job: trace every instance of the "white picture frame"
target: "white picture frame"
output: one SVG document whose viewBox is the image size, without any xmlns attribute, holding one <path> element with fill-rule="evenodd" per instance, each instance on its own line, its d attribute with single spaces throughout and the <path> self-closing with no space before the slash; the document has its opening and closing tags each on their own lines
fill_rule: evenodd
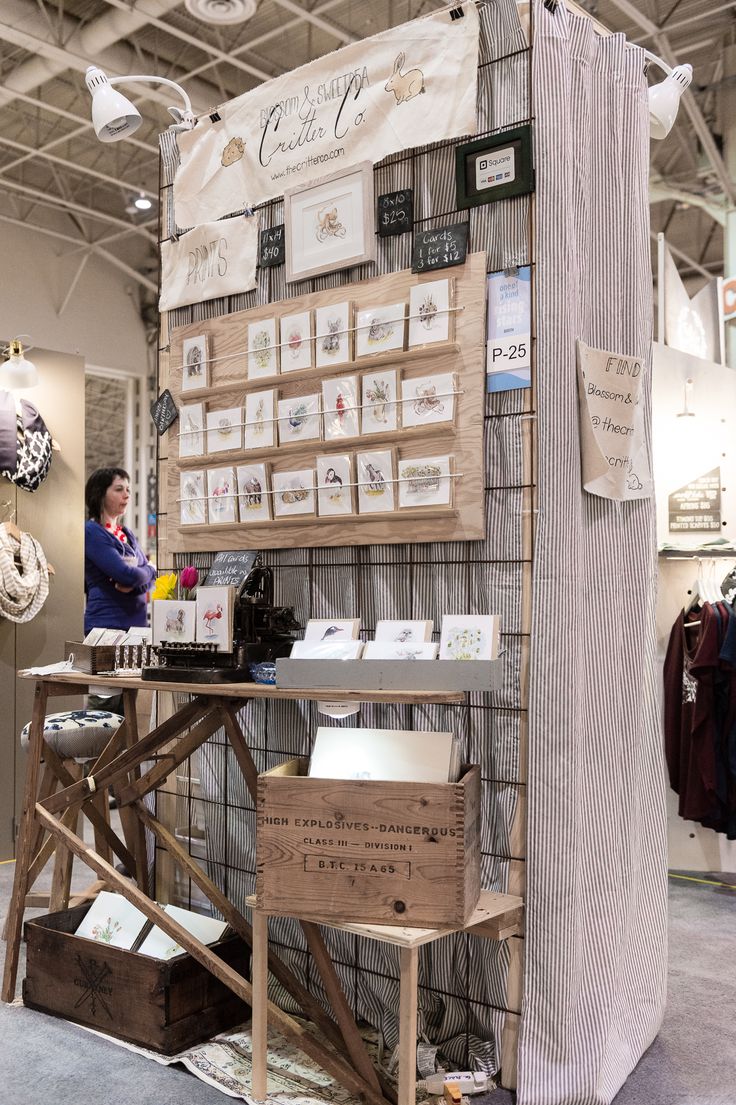
<svg viewBox="0 0 736 1105">
<path fill-rule="evenodd" d="M 314 361 L 313 348 L 313 320 L 312 311 L 306 311 L 280 316 L 280 366 L 282 374 L 309 369 L 313 366 Z"/>
<path fill-rule="evenodd" d="M 363 641 L 331 641 L 323 642 L 302 640 L 294 642 L 290 655 L 292 658 L 309 659 L 356 660 L 361 658 L 364 646 Z"/>
<path fill-rule="evenodd" d="M 297 396 L 278 401 L 278 426 L 279 444 L 282 445 L 309 440 L 320 440 L 322 433 L 321 402 L 319 393 Z"/>
<path fill-rule="evenodd" d="M 329 368 L 352 361 L 353 336 L 351 326 L 352 304 L 349 300 L 316 308 L 315 314 L 315 367 Z"/>
<path fill-rule="evenodd" d="M 247 333 L 247 376 L 249 380 L 277 375 L 279 370 L 279 357 L 277 321 L 275 317 L 270 317 L 248 324 Z"/>
<path fill-rule="evenodd" d="M 389 619 L 377 621 L 373 641 L 392 644 L 411 643 L 426 643 L 431 641 L 433 629 L 433 620 L 399 619 Z"/>
<path fill-rule="evenodd" d="M 403 377 L 401 384 L 401 412 L 402 427 L 406 428 L 446 422 L 454 424 L 456 412 L 457 384 L 454 372 L 418 377 Z"/>
<path fill-rule="evenodd" d="M 236 470 L 238 497 L 238 505 L 240 522 L 244 524 L 271 520 L 271 508 L 267 465 L 263 463 L 253 463 L 238 466 Z"/>
<path fill-rule="evenodd" d="M 304 515 L 313 515 L 316 511 L 316 499 L 314 487 L 315 481 L 315 473 L 313 469 L 300 469 L 272 473 L 273 508 L 274 518 Z"/>
<path fill-rule="evenodd" d="M 330 377 L 322 380 L 322 404 L 324 435 L 325 440 L 332 440 L 357 437 L 360 433 L 360 418 L 358 394 L 358 376 Z"/>
<path fill-rule="evenodd" d="M 179 416 L 179 458 L 199 456 L 203 455 L 205 450 L 205 419 L 204 404 L 200 403 L 184 404 L 180 407 Z"/>
<path fill-rule="evenodd" d="M 393 512 L 396 506 L 395 483 L 395 455 L 392 449 L 361 452 L 356 455 L 356 473 L 358 508 L 359 514 Z"/>
<path fill-rule="evenodd" d="M 361 418 L 361 431 L 364 435 L 378 433 L 393 432 L 397 430 L 399 425 L 399 405 L 397 401 L 397 372 L 393 369 L 377 369 L 376 371 L 364 374 L 361 378 L 362 397 Z"/>
<path fill-rule="evenodd" d="M 276 443 L 276 423 L 275 412 L 277 397 L 277 392 L 274 388 L 262 391 L 247 392 L 245 404 L 243 450 L 247 451 L 251 450 L 273 448 Z"/>
<path fill-rule="evenodd" d="M 320 516 L 346 516 L 354 514 L 354 487 L 352 458 L 350 454 L 331 454 L 316 457 L 318 512 Z"/>
<path fill-rule="evenodd" d="M 237 450 L 242 449 L 243 433 L 243 410 L 240 406 L 232 408 L 207 411 L 206 422 L 207 454 L 213 454 L 219 452 Z"/>
<path fill-rule="evenodd" d="M 423 281 L 410 287 L 408 345 L 409 349 L 430 344 L 449 341 L 451 330 L 451 286 L 449 278 L 432 281 Z"/>
<path fill-rule="evenodd" d="M 237 492 L 233 467 L 218 467 L 207 469 L 208 511 L 209 525 L 237 522 Z"/>
<path fill-rule="evenodd" d="M 361 619 L 338 619 L 309 619 L 306 626 L 304 636 L 304 641 L 317 642 L 357 640 L 360 633 Z"/>
<path fill-rule="evenodd" d="M 375 259 L 376 243 L 374 228 L 374 194 L 373 163 L 365 161 L 322 178 L 309 185 L 287 189 L 284 194 L 284 215 L 286 234 L 286 282 L 308 279 L 322 273 L 365 263 Z"/>
<path fill-rule="evenodd" d="M 452 477 L 453 457 L 446 455 L 442 456 L 415 458 L 402 458 L 398 464 L 399 509 L 406 509 L 452 505 L 454 481 Z"/>
<path fill-rule="evenodd" d="M 443 614 L 440 645 L 440 658 L 459 661 L 470 660 L 480 660 L 491 661 L 498 658 L 500 629 L 500 615 L 451 615 Z"/>
<path fill-rule="evenodd" d="M 218 651 L 232 651 L 233 643 L 233 621 L 235 588 L 229 584 L 220 586 L 199 586 L 196 595 L 196 638 L 198 642 L 213 644 Z"/>
<path fill-rule="evenodd" d="M 438 654 L 439 644 L 431 642 L 411 642 L 399 643 L 375 640 L 366 643 L 362 657 L 367 660 L 407 660 L 411 661 L 418 660 L 435 660 Z"/>
<path fill-rule="evenodd" d="M 207 521 L 207 493 L 205 489 L 205 478 L 203 470 L 181 470 L 180 475 L 180 522 L 181 526 L 190 525 L 204 525 Z"/>
<path fill-rule="evenodd" d="M 182 393 L 197 391 L 209 387 L 209 366 L 208 343 L 207 335 L 204 334 L 182 340 L 182 378 L 181 389 Z"/>
<path fill-rule="evenodd" d="M 406 305 L 402 302 L 388 305 L 381 305 L 360 309 L 356 312 L 355 351 L 356 358 L 364 357 L 391 351 L 403 351 L 405 342 Z"/>
<path fill-rule="evenodd" d="M 191 643 L 196 641 L 196 602 L 192 600 L 159 600 L 152 600 L 151 607 L 151 625 L 152 629 L 151 638 L 152 644 L 157 645 L 168 643 Z"/>
</svg>

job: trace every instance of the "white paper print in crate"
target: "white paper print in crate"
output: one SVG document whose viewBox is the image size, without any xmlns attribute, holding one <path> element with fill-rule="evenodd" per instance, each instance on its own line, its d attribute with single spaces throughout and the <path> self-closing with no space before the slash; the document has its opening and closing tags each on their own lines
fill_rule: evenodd
<svg viewBox="0 0 736 1105">
<path fill-rule="evenodd" d="M 392 450 L 380 450 L 378 451 L 359 453 L 356 458 L 359 513 L 379 513 L 393 511 L 395 506 L 394 455 Z"/>
<path fill-rule="evenodd" d="M 181 471 L 180 476 L 180 525 L 192 525 L 205 524 L 207 519 L 207 494 L 205 488 L 204 471 Z"/>
<path fill-rule="evenodd" d="M 204 454 L 204 403 L 199 403 L 181 405 L 180 409 L 179 432 L 179 457 L 185 457 L 198 456 Z"/>
<path fill-rule="evenodd" d="M 359 357 L 386 351 L 403 350 L 406 308 L 403 302 L 390 305 L 373 307 L 358 311 L 356 321 L 356 356 Z"/>
<path fill-rule="evenodd" d="M 245 421 L 244 450 L 250 450 L 268 448 L 272 448 L 276 442 L 275 416 L 276 396 L 276 391 L 271 389 L 264 391 L 252 392 L 247 394 L 245 408 Z"/>
<path fill-rule="evenodd" d="M 151 604 L 152 644 L 157 645 L 167 642 L 184 642 L 188 643 L 196 641 L 196 605 L 195 601 L 175 600 L 154 600 Z"/>
<path fill-rule="evenodd" d="M 102 890 L 95 899 L 74 934 L 100 943 L 121 948 L 130 949 L 141 932 L 147 920 L 144 914 L 120 895 Z"/>
<path fill-rule="evenodd" d="M 234 468 L 215 468 L 207 470 L 208 490 L 208 511 L 210 524 L 223 523 L 231 523 L 237 521 L 236 494 Z"/>
<path fill-rule="evenodd" d="M 399 508 L 438 506 L 449 506 L 452 501 L 452 481 L 451 476 L 452 458 L 448 456 L 402 459 L 398 464 L 399 477 Z"/>
<path fill-rule="evenodd" d="M 221 410 L 209 410 L 206 415 L 207 437 L 207 450 L 208 454 L 224 451 L 241 449 L 243 437 L 243 409 L 238 407 Z"/>
<path fill-rule="evenodd" d="M 350 331 L 351 321 L 351 303 L 344 302 L 317 308 L 315 322 L 316 367 L 328 367 L 351 361 L 352 335 Z"/>
<path fill-rule="evenodd" d="M 399 643 L 375 640 L 366 643 L 363 655 L 363 659 L 388 660 L 435 660 L 437 656 L 439 647 L 437 643 L 429 642 L 413 642 Z"/>
<path fill-rule="evenodd" d="M 361 658 L 364 646 L 363 641 L 353 640 L 339 640 L 313 641 L 304 640 L 294 642 L 290 656 L 296 659 L 356 660 Z"/>
<path fill-rule="evenodd" d="M 455 393 L 457 389 L 455 373 L 449 373 L 429 376 L 402 379 L 402 424 L 404 428 L 444 422 L 453 422 L 455 415 Z"/>
<path fill-rule="evenodd" d="M 182 392 L 193 391 L 208 387 L 209 374 L 208 369 L 207 335 L 202 335 L 183 340 L 182 353 L 182 383 L 181 388 Z"/>
<path fill-rule="evenodd" d="M 325 378 L 322 383 L 322 404 L 324 428 L 324 436 L 326 440 L 345 438 L 359 436 L 360 430 L 358 391 L 358 377 Z"/>
<path fill-rule="evenodd" d="M 362 401 L 361 422 L 363 434 L 389 432 L 398 429 L 397 372 L 390 369 L 364 374 L 362 378 Z"/>
<path fill-rule="evenodd" d="M 311 468 L 291 471 L 272 473 L 273 507 L 275 517 L 280 517 L 315 513 L 315 493 L 314 489 L 315 473 Z"/>
<path fill-rule="evenodd" d="M 450 279 L 429 282 L 423 282 L 412 286 L 410 290 L 409 321 L 409 335 L 408 344 L 410 348 L 436 342 L 448 341 L 450 333 Z"/>
<path fill-rule="evenodd" d="M 357 640 L 360 632 L 361 619 L 309 619 L 305 631 L 304 640 L 316 642 L 325 641 L 334 641 Z"/>
<path fill-rule="evenodd" d="M 459 660 L 494 660 L 498 658 L 500 623 L 500 617 L 496 615 L 443 615 L 440 647 L 440 659 Z"/>
<path fill-rule="evenodd" d="M 312 440 L 321 438 L 322 423 L 320 410 L 320 394 L 311 394 L 286 399 L 278 400 L 278 413 L 279 445 L 297 441 Z"/>
<path fill-rule="evenodd" d="M 231 651 L 233 638 L 233 609 L 235 588 L 231 586 L 199 586 L 196 595 L 196 638 L 198 642 L 214 644 L 220 651 Z"/>
<path fill-rule="evenodd" d="M 163 911 L 194 937 L 207 945 L 214 944 L 222 938 L 228 926 L 227 922 L 204 916 L 170 904 L 162 905 Z M 186 950 L 158 927 L 154 926 L 146 937 L 138 950 L 139 954 L 161 959 L 170 959 Z"/>
<path fill-rule="evenodd" d="M 349 515 L 354 513 L 352 461 L 350 454 L 332 454 L 317 457 L 318 510 L 320 516 Z"/>
<path fill-rule="evenodd" d="M 451 732 L 376 729 L 368 727 L 349 728 L 317 727 L 308 775 L 319 778 L 366 779 L 437 783 L 452 781 L 456 742 Z"/>
<path fill-rule="evenodd" d="M 402 620 L 379 620 L 376 625 L 374 637 L 375 641 L 400 644 L 410 642 L 414 643 L 431 641 L 433 628 L 433 620 L 414 620 L 410 619 Z"/>
<path fill-rule="evenodd" d="M 280 365 L 282 373 L 286 373 L 311 368 L 313 364 L 312 315 L 311 310 L 280 317 Z"/>
<path fill-rule="evenodd" d="M 267 471 L 265 463 L 237 466 L 237 479 L 239 499 L 239 515 L 241 523 L 267 521 L 271 518 Z"/>
<path fill-rule="evenodd" d="M 275 317 L 248 324 L 247 334 L 248 342 L 247 373 L 249 379 L 272 376 L 278 373 L 278 365 L 277 330 Z"/>
</svg>

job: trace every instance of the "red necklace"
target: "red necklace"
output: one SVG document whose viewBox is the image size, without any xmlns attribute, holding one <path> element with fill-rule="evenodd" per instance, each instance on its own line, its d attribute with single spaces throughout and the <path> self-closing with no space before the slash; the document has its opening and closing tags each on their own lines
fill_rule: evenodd
<svg viewBox="0 0 736 1105">
<path fill-rule="evenodd" d="M 104 524 L 105 528 L 124 544 L 128 542 L 123 528 L 118 524 L 113 527 L 112 523 L 106 522 Z"/>
</svg>

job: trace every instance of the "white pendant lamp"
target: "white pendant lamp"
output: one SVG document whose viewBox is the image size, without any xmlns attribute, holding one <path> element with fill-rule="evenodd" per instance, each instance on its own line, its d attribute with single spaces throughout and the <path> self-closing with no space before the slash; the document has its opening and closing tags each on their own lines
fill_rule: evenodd
<svg viewBox="0 0 736 1105">
<path fill-rule="evenodd" d="M 38 372 L 35 365 L 24 356 L 22 342 L 18 339 L 12 339 L 5 351 L 9 354 L 8 358 L 0 367 L 0 387 L 7 389 L 25 389 L 36 387 L 39 382 Z"/>
<path fill-rule="evenodd" d="M 137 75 L 109 78 L 98 66 L 89 66 L 86 72 L 85 83 L 92 97 L 92 123 L 99 141 L 114 142 L 131 136 L 143 122 L 140 113 L 131 101 L 112 87 L 121 84 L 146 83 L 163 84 L 176 90 L 183 99 L 184 109 L 171 106 L 167 109 L 176 122 L 168 128 L 174 131 L 185 131 L 193 128 L 196 120 L 193 114 L 189 97 L 183 88 L 175 82 L 155 76 Z"/>
<path fill-rule="evenodd" d="M 683 64 L 672 68 L 655 55 L 644 49 L 644 55 L 667 73 L 666 79 L 661 83 L 650 87 L 648 92 L 650 123 L 650 134 L 653 139 L 660 140 L 666 138 L 674 124 L 678 112 L 681 97 L 692 81 L 693 71 L 691 64 Z"/>
</svg>

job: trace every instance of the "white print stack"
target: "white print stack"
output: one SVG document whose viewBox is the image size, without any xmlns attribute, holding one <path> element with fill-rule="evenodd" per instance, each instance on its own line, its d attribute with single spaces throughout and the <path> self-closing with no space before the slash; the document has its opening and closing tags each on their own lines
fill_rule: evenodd
<svg viewBox="0 0 736 1105">
<path fill-rule="evenodd" d="M 333 659 L 344 660 L 359 659 L 362 653 L 363 644 L 358 638 L 360 630 L 360 619 L 308 620 L 304 640 L 295 642 L 292 648 L 291 657 L 303 659 Z"/>
<path fill-rule="evenodd" d="M 388 729 L 319 727 L 316 734 L 309 769 L 309 777 L 329 779 L 396 781 L 427 783 L 457 782 L 460 769 L 460 750 L 458 740 L 449 732 L 392 730 Z"/>
<path fill-rule="evenodd" d="M 427 660 L 439 659 L 457 661 L 494 661 L 499 656 L 500 619 L 499 615 L 443 615 L 440 646 L 432 642 L 433 624 L 431 620 L 400 619 L 379 621 L 376 626 L 375 639 L 364 644 L 358 640 L 360 629 L 360 619 L 330 619 L 310 620 L 307 624 L 304 640 L 295 642 L 290 657 L 306 659 Z"/>
<path fill-rule="evenodd" d="M 102 890 L 98 895 L 77 929 L 75 935 L 103 944 L 124 949 L 137 951 L 141 954 L 160 959 L 169 959 L 182 953 L 186 950 L 158 927 L 152 926 L 144 914 L 120 895 Z M 221 940 L 228 927 L 227 923 L 170 905 L 161 905 L 162 910 L 195 938 L 208 946 Z"/>
<path fill-rule="evenodd" d="M 433 660 L 437 658 L 438 645 L 431 640 L 433 627 L 433 621 L 402 620 L 389 620 L 377 622 L 374 640 L 365 644 L 363 659 L 388 660 Z"/>
<path fill-rule="evenodd" d="M 199 586 L 195 600 L 152 600 L 152 644 L 163 645 L 170 643 L 208 643 L 223 651 L 232 651 L 235 587 L 231 586 Z"/>
</svg>

